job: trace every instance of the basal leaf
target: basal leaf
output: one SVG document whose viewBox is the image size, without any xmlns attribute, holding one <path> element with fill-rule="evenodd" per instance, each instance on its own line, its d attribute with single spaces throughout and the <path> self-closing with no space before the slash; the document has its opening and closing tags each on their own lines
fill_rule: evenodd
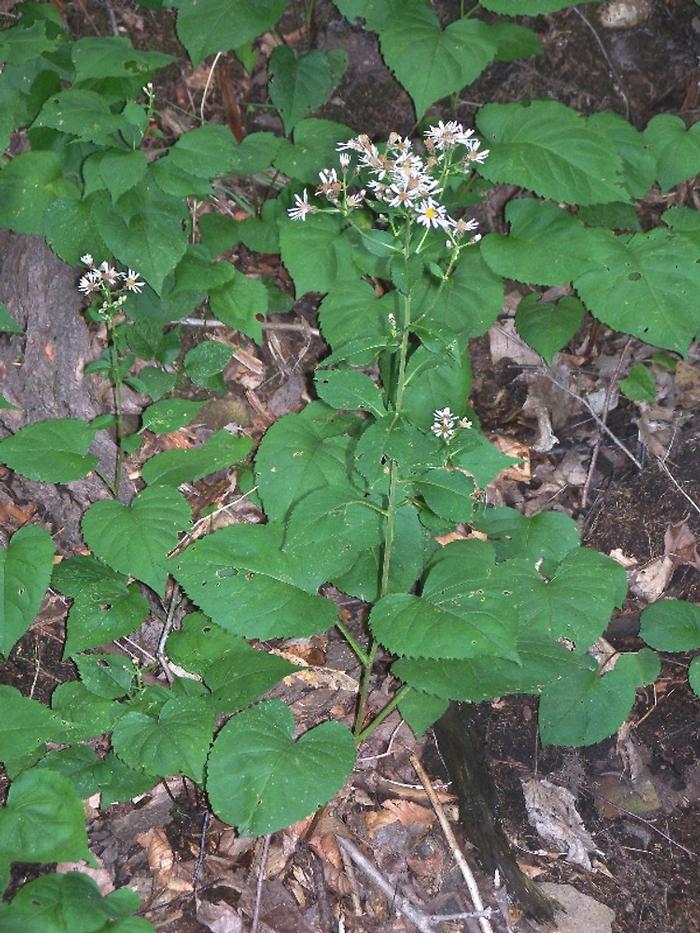
<svg viewBox="0 0 700 933">
<path fill-rule="evenodd" d="M 223 429 L 210 436 L 201 447 L 195 448 L 166 450 L 149 459 L 143 466 L 141 472 L 142 478 L 148 485 L 163 485 L 178 486 L 187 482 L 195 482 L 207 475 L 227 468 L 244 459 L 251 450 L 252 444 L 250 438 L 233 436 L 228 430 Z"/>
<path fill-rule="evenodd" d="M 175 431 L 192 421 L 205 402 L 174 398 L 161 400 L 147 407 L 142 414 L 142 429 L 147 429 L 156 434 L 163 434 Z"/>
<path fill-rule="evenodd" d="M 384 61 L 412 97 L 419 121 L 432 103 L 472 83 L 496 55 L 497 43 L 489 38 L 481 22 L 464 19 L 457 20 L 442 30 L 436 15 L 422 3 L 409 1 L 394 8 L 391 15 L 381 27 L 380 44 Z"/>
<path fill-rule="evenodd" d="M 229 526 L 196 542 L 174 561 L 173 574 L 195 604 L 225 630 L 247 638 L 302 637 L 326 630 L 335 624 L 336 610 L 332 603 L 315 593 L 323 579 L 313 579 L 314 568 L 305 557 L 300 559 L 281 551 L 282 528 L 275 524 Z"/>
<path fill-rule="evenodd" d="M 77 187 L 62 176 L 63 162 L 57 152 L 39 150 L 20 153 L 7 162 L 0 173 L 0 225 L 21 234 L 41 234 L 43 230 L 43 215 L 47 207 L 57 198 L 77 196 Z"/>
<path fill-rule="evenodd" d="M 598 671 L 584 670 L 574 671 L 568 676 L 549 683 L 542 692 L 539 705 L 539 728 L 543 745 L 587 746 L 599 742 L 611 735 L 624 723 L 632 708 L 637 687 L 655 681 L 660 672 L 660 663 L 656 653 L 643 648 L 640 652 L 623 654 L 610 672 L 601 675 Z"/>
<path fill-rule="evenodd" d="M 643 134 L 617 113 L 605 111 L 592 114 L 587 119 L 588 126 L 608 139 L 615 147 L 622 161 L 624 174 L 622 182 L 632 197 L 641 198 L 646 194 L 654 183 L 655 173 L 655 159 Z"/>
<path fill-rule="evenodd" d="M 207 703 L 202 700 L 173 697 L 163 706 L 157 719 L 138 712 L 129 712 L 116 723 L 112 733 L 112 743 L 115 753 L 131 768 L 142 768 L 151 773 L 163 776 L 185 774 L 198 783 L 202 780 L 204 765 L 212 739 L 213 715 Z"/>
<path fill-rule="evenodd" d="M 672 350 L 682 354 L 686 353 L 690 342 L 700 330 L 700 313 L 693 297 L 700 287 L 700 246 L 666 229 L 657 228 L 630 238 L 619 237 L 609 242 L 605 251 L 599 255 L 600 267 L 585 273 L 574 280 L 574 287 L 589 310 L 604 323 L 617 330 L 631 334 L 652 345 Z"/>
<path fill-rule="evenodd" d="M 0 857 L 4 861 L 40 863 L 87 860 L 93 862 L 88 848 L 82 803 L 69 779 L 48 770 L 34 768 L 19 775 L 11 784 L 6 804 L 0 811 Z"/>
<path fill-rule="evenodd" d="M 444 699 L 433 696 L 417 690 L 411 690 L 398 705 L 399 712 L 403 718 L 409 725 L 417 739 L 443 715 L 448 706 L 448 702 Z"/>
<path fill-rule="evenodd" d="M 84 539 L 94 554 L 115 570 L 143 581 L 163 597 L 168 573 L 167 553 L 177 544 L 178 532 L 189 528 L 191 518 L 188 502 L 176 490 L 166 487 L 148 487 L 137 495 L 129 508 L 118 501 L 101 501 L 92 505 L 84 514 L 82 524 Z"/>
<path fill-rule="evenodd" d="M 473 511 L 476 488 L 472 479 L 459 470 L 450 471 L 443 469 L 432 469 L 417 477 L 415 484 L 417 489 L 430 509 L 439 516 L 453 522 L 468 522 L 471 518 Z"/>
<path fill-rule="evenodd" d="M 233 347 L 216 340 L 204 340 L 187 352 L 184 362 L 186 371 L 190 379 L 196 384 L 213 391 L 225 391 L 226 387 L 222 375 L 224 369 L 230 360 L 234 351 Z"/>
<path fill-rule="evenodd" d="M 237 48 L 260 35 L 273 27 L 285 9 L 285 0 L 238 0 L 234 6 L 227 0 L 177 0 L 177 32 L 195 67 L 211 53 Z"/>
<path fill-rule="evenodd" d="M 287 175 L 305 184 L 317 186 L 319 169 L 324 166 L 335 164 L 337 160 L 336 145 L 355 135 L 349 126 L 332 121 L 312 117 L 303 120 L 295 126 L 293 134 L 294 143 L 282 139 L 273 162 L 275 168 Z"/>
<path fill-rule="evenodd" d="M 298 669 L 284 658 L 271 653 L 256 650 L 248 645 L 245 640 L 226 631 L 201 613 L 191 613 L 183 621 L 181 629 L 171 635 L 168 641 L 168 654 L 171 660 L 182 666 L 188 671 L 198 673 L 212 692 L 211 701 L 217 712 L 236 712 L 254 702 L 286 676 Z"/>
<path fill-rule="evenodd" d="M 282 260 L 294 283 L 297 297 L 309 292 L 326 293 L 349 278 L 355 278 L 351 257 L 351 249 L 349 243 L 339 236 L 341 221 L 335 215 L 313 214 L 302 223 L 289 220 L 283 222 L 280 231 L 280 249 Z M 311 253 L 315 258 L 313 264 L 308 261 Z"/>
<path fill-rule="evenodd" d="M 629 200 L 622 182 L 622 161 L 612 143 L 587 125 L 585 117 L 555 101 L 535 101 L 527 103 L 488 104 L 480 109 L 477 118 L 478 128 L 492 148 L 489 156 L 478 171 L 491 182 L 517 185 L 530 189 L 543 197 L 568 203 L 584 205 Z"/>
<path fill-rule="evenodd" d="M 601 265 L 593 251 L 599 243 L 603 249 L 612 238 L 611 234 L 601 230 L 584 228 L 574 216 L 556 205 L 530 198 L 520 198 L 509 203 L 506 209 L 506 218 L 511 227 L 509 235 L 488 234 L 481 243 L 482 254 L 490 269 L 499 275 L 530 284 L 545 285 L 567 284 L 582 273 L 596 270 Z"/>
<path fill-rule="evenodd" d="M 644 138 L 650 147 L 656 162 L 656 176 L 663 192 L 668 191 L 681 181 L 692 178 L 700 172 L 700 120 L 689 127 L 677 116 L 670 114 L 657 114 L 649 122 L 644 132 Z"/>
<path fill-rule="evenodd" d="M 634 401 L 643 402 L 653 402 L 656 397 L 656 382 L 653 374 L 649 368 L 642 364 L 636 364 L 631 367 L 627 377 L 621 380 L 619 386 L 622 393 L 626 397 Z"/>
<path fill-rule="evenodd" d="M 75 137 L 78 141 L 95 143 L 99 145 L 108 145 L 113 142 L 113 135 L 125 127 L 125 120 L 122 115 L 113 113 L 107 101 L 99 94 L 89 90 L 70 88 L 52 96 L 47 100 L 33 124 L 34 127 L 47 127 Z"/>
<path fill-rule="evenodd" d="M 0 441 L 0 461 L 16 472 L 33 480 L 50 483 L 68 483 L 81 479 L 91 472 L 97 464 L 97 457 L 87 452 L 94 438 L 96 428 L 89 423 L 78 419 L 65 418 L 36 422 L 22 428 L 15 434 Z"/>
<path fill-rule="evenodd" d="M 465 350 L 455 358 L 442 352 L 431 353 L 426 347 L 418 347 L 409 359 L 406 371 L 407 384 L 403 397 L 402 414 L 417 427 L 428 429 L 434 421 L 433 412 L 437 409 L 449 408 L 459 419 L 467 414 L 467 400 L 471 390 L 471 381 L 472 371 L 469 351 Z"/>
<path fill-rule="evenodd" d="M 571 551 L 578 548 L 580 535 L 578 526 L 566 513 L 553 511 L 544 512 L 528 517 L 512 508 L 483 508 L 478 511 L 473 521 L 474 527 L 487 534 L 490 542 L 494 548 L 498 561 L 526 557 L 533 565 L 539 560 L 558 563 Z"/>
<path fill-rule="evenodd" d="M 81 256 L 89 249 L 99 256 L 108 254 L 108 249 L 104 243 L 93 218 L 90 198 L 61 197 L 52 201 L 44 211 L 43 220 L 43 234 L 51 249 L 64 261 L 72 265 L 79 265 Z"/>
<path fill-rule="evenodd" d="M 236 141 L 228 127 L 214 124 L 206 124 L 181 134 L 175 144 L 169 149 L 167 159 L 177 171 L 205 179 L 227 175 L 236 166 L 237 160 L 236 152 L 237 146 Z"/>
<path fill-rule="evenodd" d="M 521 337 L 544 358 L 547 363 L 551 363 L 555 355 L 569 343 L 581 327 L 585 313 L 585 308 L 579 300 L 571 296 L 566 296 L 555 302 L 541 302 L 538 293 L 531 293 L 523 298 L 517 308 L 515 319 L 516 328 Z"/>
<path fill-rule="evenodd" d="M 60 736 L 60 725 L 46 705 L 24 696 L 15 688 L 8 685 L 0 685 L 0 698 L 5 719 L 4 725 L 0 735 L 0 758 L 11 777 L 14 773 L 14 763 L 22 759 L 39 757 L 45 742 Z"/>
<path fill-rule="evenodd" d="M 230 281 L 219 287 L 211 289 L 209 293 L 209 303 L 213 314 L 230 327 L 243 333 L 262 345 L 262 318 L 268 311 L 268 294 L 263 283 L 257 279 L 238 272 Z"/>
<path fill-rule="evenodd" d="M 269 428 L 259 447 L 256 458 L 256 476 L 264 508 L 270 520 L 277 520 L 285 516 L 292 504 L 305 495 L 328 484 L 341 486 L 347 483 L 350 471 L 348 459 L 353 437 L 363 425 L 355 416 L 339 414 L 322 403 L 310 403 L 300 413 L 283 416 Z"/>
<path fill-rule="evenodd" d="M 110 192 L 113 204 L 126 192 L 142 181 L 145 175 L 148 165 L 145 155 L 140 150 L 128 151 L 122 151 L 113 149 L 104 154 L 99 166 L 99 171 L 107 189 Z"/>
<path fill-rule="evenodd" d="M 87 690 L 99 697 L 107 699 L 117 699 L 125 696 L 130 692 L 137 673 L 136 668 L 129 658 L 113 654 L 78 654 L 73 659 L 79 673 L 81 681 Z"/>
<path fill-rule="evenodd" d="M 105 697 L 98 697 L 79 681 L 68 681 L 58 685 L 52 694 L 51 705 L 56 717 L 60 720 L 66 738 L 74 742 L 90 739 L 110 731 L 116 721 L 124 712 L 124 707 Z"/>
<path fill-rule="evenodd" d="M 52 538 L 45 529 L 32 525 L 26 525 L 13 534 L 6 549 L 0 548 L 0 655 L 8 656 L 13 647 L 33 622 L 40 608 L 50 580 L 55 549 Z"/>
<path fill-rule="evenodd" d="M 269 60 L 270 81 L 268 87 L 270 99 L 281 115 L 285 133 L 289 135 L 294 126 L 311 112 L 320 107 L 328 98 L 341 79 L 347 67 L 347 55 L 343 50 L 333 49 L 327 52 L 315 49 L 299 57 L 289 46 L 281 45 L 274 49 Z"/>
<path fill-rule="evenodd" d="M 213 809 L 222 820 L 236 826 L 242 835 L 263 835 L 287 826 L 307 816 L 331 798 L 345 783 L 355 761 L 355 745 L 352 735 L 344 725 L 336 722 L 326 722 L 310 730 L 294 742 L 294 718 L 288 707 L 279 701 L 269 701 L 238 714 L 225 725 L 216 738 L 207 767 L 207 793 Z"/>
<path fill-rule="evenodd" d="M 640 636 L 652 647 L 662 651 L 688 651 L 700 648 L 700 606 L 683 600 L 671 599 L 663 599 L 645 608 L 641 615 Z"/>
</svg>

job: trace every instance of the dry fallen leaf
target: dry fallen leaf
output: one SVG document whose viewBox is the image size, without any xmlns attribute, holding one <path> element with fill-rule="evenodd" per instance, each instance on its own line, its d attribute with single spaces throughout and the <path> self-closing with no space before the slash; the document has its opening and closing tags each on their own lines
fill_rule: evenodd
<svg viewBox="0 0 700 933">
<path fill-rule="evenodd" d="M 379 829 L 396 822 L 407 828 L 418 824 L 426 829 L 435 819 L 434 812 L 410 800 L 404 799 L 390 799 L 382 802 L 382 809 L 365 814 L 365 821 L 369 835 L 374 836 Z"/>
<path fill-rule="evenodd" d="M 585 827 L 582 820 L 575 807 L 575 797 L 567 789 L 547 781 L 533 778 L 522 782 L 523 790 L 529 821 L 544 841 L 558 851 L 566 853 L 566 861 L 579 865 L 588 871 L 592 870 L 589 853 L 597 851 L 595 843 Z"/>
<path fill-rule="evenodd" d="M 159 828 L 151 828 L 147 832 L 136 835 L 136 840 L 147 852 L 148 864 L 154 874 L 157 885 L 178 892 L 187 892 L 192 890 L 192 884 L 191 877 L 185 877 L 182 867 L 175 857 L 164 830 Z"/>
</svg>

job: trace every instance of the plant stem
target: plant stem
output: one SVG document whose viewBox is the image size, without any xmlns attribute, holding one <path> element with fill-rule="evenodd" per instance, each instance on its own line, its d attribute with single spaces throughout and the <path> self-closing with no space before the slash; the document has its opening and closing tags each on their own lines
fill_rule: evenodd
<svg viewBox="0 0 700 933">
<path fill-rule="evenodd" d="M 348 629 L 339 619 L 334 623 L 354 652 L 365 669 L 367 668 L 369 662 L 369 658 L 367 654 Z"/>
<path fill-rule="evenodd" d="M 363 730 L 356 734 L 356 745 L 360 745 L 390 714 L 413 688 L 405 683 L 396 693 L 392 699 L 370 722 Z"/>
<path fill-rule="evenodd" d="M 107 323 L 107 332 L 110 351 L 110 358 L 114 388 L 114 399 L 116 419 L 116 447 L 114 493 L 115 498 L 119 498 L 123 453 L 121 445 L 124 433 L 123 428 L 123 417 L 121 399 L 122 378 L 119 358 L 114 336 L 113 323 L 110 319 Z"/>
</svg>

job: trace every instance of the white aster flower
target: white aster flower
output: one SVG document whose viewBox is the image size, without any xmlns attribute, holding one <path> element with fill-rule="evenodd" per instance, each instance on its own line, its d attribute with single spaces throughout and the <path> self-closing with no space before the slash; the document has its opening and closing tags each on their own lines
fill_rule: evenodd
<svg viewBox="0 0 700 933">
<path fill-rule="evenodd" d="M 87 253 L 80 257 L 80 261 L 85 265 L 90 268 L 94 268 L 94 260 L 91 254 Z"/>
<path fill-rule="evenodd" d="M 390 186 L 386 193 L 388 200 L 389 207 L 401 207 L 409 205 L 418 198 L 422 194 L 418 188 L 412 189 L 395 183 Z"/>
<path fill-rule="evenodd" d="M 445 124 L 441 119 L 436 126 L 430 126 L 425 134 L 426 140 L 428 140 L 438 149 L 443 149 L 447 147 L 453 146 L 462 141 L 465 132 L 463 126 L 456 121 L 449 121 Z"/>
<path fill-rule="evenodd" d="M 305 221 L 307 214 L 313 213 L 317 211 L 317 207 L 308 202 L 308 192 L 305 188 L 302 196 L 294 194 L 295 206 L 287 211 L 289 218 L 294 221 Z"/>
<path fill-rule="evenodd" d="M 453 238 L 461 238 L 466 233 L 478 229 L 478 223 L 475 219 L 466 220 L 462 218 L 455 220 L 449 217 L 448 223 L 451 228 Z"/>
<path fill-rule="evenodd" d="M 416 219 L 417 223 L 423 226 L 427 229 L 442 227 L 444 228 L 447 223 L 446 210 L 444 206 L 440 205 L 431 198 L 427 198 L 418 205 Z"/>
<path fill-rule="evenodd" d="M 346 206 L 350 209 L 356 209 L 360 207 L 366 195 L 366 191 L 364 188 L 359 191 L 349 195 L 346 200 Z"/>
<path fill-rule="evenodd" d="M 454 437 L 455 431 L 450 425 L 444 422 L 437 422 L 432 425 L 431 430 L 433 434 L 448 443 Z"/>
<path fill-rule="evenodd" d="M 100 289 L 101 275 L 97 270 L 92 269 L 80 278 L 78 286 L 78 290 L 85 295 L 91 295 Z"/>
<path fill-rule="evenodd" d="M 331 168 L 319 172 L 319 176 L 321 183 L 316 190 L 316 195 L 325 197 L 327 200 L 336 202 L 342 190 L 342 185 L 338 180 L 337 174 L 335 169 Z"/>
<path fill-rule="evenodd" d="M 140 294 L 145 284 L 145 283 L 139 280 L 139 273 L 129 268 L 127 273 L 121 273 L 119 277 L 123 280 L 124 286 L 128 291 Z M 120 296 L 120 300 L 123 299 L 125 300 L 126 296 Z"/>
<path fill-rule="evenodd" d="M 339 163 L 342 171 L 347 171 L 350 165 L 351 157 L 347 152 L 342 152 L 339 157 Z"/>
<path fill-rule="evenodd" d="M 453 424 L 455 419 L 455 415 L 451 411 L 449 407 L 444 408 L 446 409 L 438 410 L 434 410 L 433 418 L 435 422 L 444 422 L 448 423 Z"/>
<path fill-rule="evenodd" d="M 113 286 L 117 284 L 120 277 L 115 268 L 105 261 L 99 265 L 99 273 L 103 282 L 110 286 Z"/>
<path fill-rule="evenodd" d="M 471 163 L 475 162 L 483 164 L 490 152 L 490 150 L 480 150 L 481 142 L 476 139 L 469 140 L 467 156 L 465 158 L 465 166 L 467 166 Z"/>
<path fill-rule="evenodd" d="M 473 422 L 466 417 L 460 419 L 457 423 L 460 428 L 465 429 L 471 429 L 473 426 Z"/>
</svg>

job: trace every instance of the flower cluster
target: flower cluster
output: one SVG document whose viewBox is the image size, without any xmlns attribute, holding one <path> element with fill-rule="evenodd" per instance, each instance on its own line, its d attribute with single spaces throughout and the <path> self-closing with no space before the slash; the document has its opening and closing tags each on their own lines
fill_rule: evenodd
<svg viewBox="0 0 700 933">
<path fill-rule="evenodd" d="M 88 271 L 79 279 L 78 290 L 86 296 L 91 296 L 99 292 L 117 290 L 122 288 L 137 294 L 141 293 L 145 283 L 139 280 L 139 273 L 131 269 L 126 272 L 117 272 L 115 268 L 105 261 L 96 267 L 93 257 L 88 253 L 81 257 L 81 261 L 88 267 Z M 126 300 L 126 296 L 121 296 L 122 300 Z"/>
<path fill-rule="evenodd" d="M 433 414 L 434 423 L 431 428 L 432 433 L 443 440 L 447 443 L 451 441 L 455 434 L 456 427 L 467 429 L 472 428 L 472 422 L 466 418 L 457 419 L 448 406 L 442 410 L 438 409 Z"/>
<path fill-rule="evenodd" d="M 430 126 L 424 136 L 424 155 L 415 151 L 411 140 L 396 133 L 391 134 L 385 146 L 378 148 L 365 133 L 338 145 L 340 173 L 332 167 L 319 172 L 320 183 L 314 193 L 332 206 L 326 210 L 346 212 L 358 208 L 367 200 L 378 203 L 382 210 L 393 209 L 428 230 L 441 229 L 449 235 L 448 247 L 478 226 L 474 220 L 456 219 L 448 215 L 446 207 L 438 200 L 448 177 L 456 172 L 467 173 L 475 162 L 482 163 L 490 152 L 482 149 L 472 130 L 466 129 L 456 121 L 440 122 L 435 126 Z M 321 209 L 309 201 L 308 192 L 305 188 L 302 195 L 295 195 L 295 204 L 288 212 L 290 219 L 304 221 L 308 215 Z M 370 177 L 360 190 L 350 190 L 350 181 L 366 172 Z M 477 234 L 470 243 L 479 239 Z"/>
</svg>

